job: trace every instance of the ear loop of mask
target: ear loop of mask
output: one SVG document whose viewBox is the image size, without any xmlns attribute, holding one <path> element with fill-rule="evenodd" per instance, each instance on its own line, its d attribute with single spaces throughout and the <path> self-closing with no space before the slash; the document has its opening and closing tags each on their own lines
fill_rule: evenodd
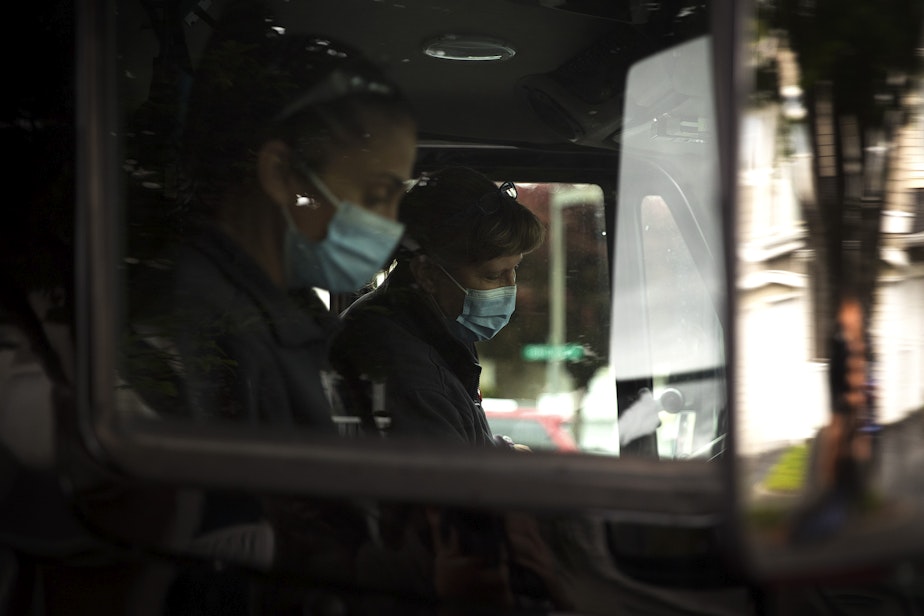
<svg viewBox="0 0 924 616">
<path fill-rule="evenodd" d="M 435 296 L 431 293 L 424 290 L 424 294 L 426 299 L 438 313 L 440 315 L 448 322 L 452 322 L 453 320 L 445 314 Z M 436 260 L 425 254 L 419 254 L 421 258 L 431 262 L 442 270 L 458 286 L 458 284 Z M 405 237 L 411 245 L 415 245 L 419 250 L 419 245 L 413 239 L 406 235 Z"/>
<path fill-rule="evenodd" d="M 434 296 L 427 294 L 431 302 L 437 309 L 444 319 L 448 327 L 454 332 L 456 336 L 466 339 L 468 331 L 463 324 L 458 321 L 458 317 L 452 318 L 445 314 Z M 469 296 L 468 290 L 461 285 L 438 261 L 432 260 L 435 265 L 462 291 L 465 297 Z M 463 298 L 463 302 L 467 301 Z M 469 341 L 474 342 L 474 340 Z"/>
<path fill-rule="evenodd" d="M 318 199 L 315 198 L 306 193 L 302 192 L 295 195 L 295 207 L 306 207 L 315 210 L 319 208 L 321 204 Z M 308 177 L 311 172 L 306 166 L 300 163 L 297 164 L 293 163 L 292 168 Z"/>
<path fill-rule="evenodd" d="M 336 209 L 340 209 L 341 202 L 318 176 L 315 172 L 310 169 L 305 169 L 304 171 L 311 182 L 328 202 Z"/>
<path fill-rule="evenodd" d="M 289 206 L 284 204 L 281 209 L 285 220 L 287 225 L 290 229 L 294 231 L 299 231 L 289 210 Z M 304 199 L 311 199 L 303 195 L 298 194 L 296 197 L 296 206 L 300 205 L 299 204 L 299 200 Z M 314 210 L 317 206 L 312 207 Z M 308 205 L 307 203 L 304 205 Z"/>
<path fill-rule="evenodd" d="M 322 194 L 322 196 L 330 202 L 335 209 L 339 208 L 339 203 L 329 190 L 323 184 L 312 170 L 301 164 L 296 165 L 292 164 L 294 169 L 306 175 L 309 179 Z M 310 209 L 315 210 L 319 208 L 321 204 L 318 200 L 304 193 L 296 193 L 295 198 L 295 207 L 306 207 Z M 284 217 L 289 228 L 296 232 L 301 233 L 296 225 L 287 204 L 282 206 Z"/>
<path fill-rule="evenodd" d="M 440 263 L 433 259 L 433 263 L 454 283 L 465 295 L 469 295 L 469 291 L 458 282 Z"/>
<path fill-rule="evenodd" d="M 299 172 L 306 176 L 312 184 L 321 194 L 335 209 L 339 209 L 340 201 L 312 169 L 303 163 L 297 158 L 294 159 L 298 162 L 293 162 L 292 167 Z M 296 193 L 295 205 L 298 207 L 308 207 L 311 209 L 318 209 L 320 205 L 319 201 L 305 193 Z"/>
</svg>

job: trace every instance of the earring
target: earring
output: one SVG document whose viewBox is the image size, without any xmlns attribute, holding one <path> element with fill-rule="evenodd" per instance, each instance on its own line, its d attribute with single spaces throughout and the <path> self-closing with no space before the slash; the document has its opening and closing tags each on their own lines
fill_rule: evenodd
<svg viewBox="0 0 924 616">
<path fill-rule="evenodd" d="M 308 207 L 311 209 L 317 209 L 320 205 L 318 201 L 312 197 L 305 194 L 296 194 L 295 199 L 295 203 L 296 207 Z"/>
</svg>

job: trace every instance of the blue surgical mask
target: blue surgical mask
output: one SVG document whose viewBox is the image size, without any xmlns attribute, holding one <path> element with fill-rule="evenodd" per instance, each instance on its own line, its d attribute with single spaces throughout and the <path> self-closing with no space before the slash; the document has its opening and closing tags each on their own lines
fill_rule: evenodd
<svg viewBox="0 0 924 616">
<path fill-rule="evenodd" d="M 385 264 L 403 234 L 405 225 L 385 218 L 348 201 L 340 201 L 314 173 L 308 170 L 307 175 L 324 197 L 337 209 L 328 227 L 326 237 L 319 242 L 313 242 L 302 234 L 295 225 L 287 206 L 283 210 L 287 225 L 284 249 L 285 253 L 286 279 L 290 288 L 320 287 L 334 293 L 357 291 L 368 282 Z"/>
<path fill-rule="evenodd" d="M 450 274 L 441 265 L 437 264 L 452 282 L 465 294 L 462 312 L 454 321 L 462 326 L 473 342 L 490 340 L 502 329 L 506 326 L 515 310 L 516 295 L 517 285 L 506 286 L 488 290 L 469 289 L 464 287 Z"/>
</svg>

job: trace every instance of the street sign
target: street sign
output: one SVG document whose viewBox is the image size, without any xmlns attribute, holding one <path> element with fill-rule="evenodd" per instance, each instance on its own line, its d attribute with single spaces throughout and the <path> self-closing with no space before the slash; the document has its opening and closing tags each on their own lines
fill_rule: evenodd
<svg viewBox="0 0 924 616">
<path fill-rule="evenodd" d="M 521 350 L 521 355 L 524 360 L 529 361 L 548 361 L 552 360 L 577 361 L 584 357 L 584 349 L 582 345 L 571 343 L 562 345 L 540 344 L 528 344 L 523 346 Z"/>
</svg>

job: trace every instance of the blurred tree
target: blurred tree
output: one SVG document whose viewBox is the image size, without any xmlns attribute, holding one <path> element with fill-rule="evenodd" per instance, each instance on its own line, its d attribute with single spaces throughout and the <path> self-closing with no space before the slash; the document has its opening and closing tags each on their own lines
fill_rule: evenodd
<svg viewBox="0 0 924 616">
<path fill-rule="evenodd" d="M 816 354 L 825 355 L 838 296 L 849 290 L 859 295 L 864 305 L 870 307 L 879 260 L 880 222 L 891 150 L 874 147 L 888 143 L 906 118 L 902 100 L 918 68 L 924 3 L 919 0 L 771 0 L 759 4 L 759 14 L 768 28 L 780 33 L 795 53 L 800 70 L 813 149 L 813 173 L 817 199 L 807 207 L 805 214 L 814 255 L 813 266 L 819 285 L 814 291 Z"/>
</svg>

